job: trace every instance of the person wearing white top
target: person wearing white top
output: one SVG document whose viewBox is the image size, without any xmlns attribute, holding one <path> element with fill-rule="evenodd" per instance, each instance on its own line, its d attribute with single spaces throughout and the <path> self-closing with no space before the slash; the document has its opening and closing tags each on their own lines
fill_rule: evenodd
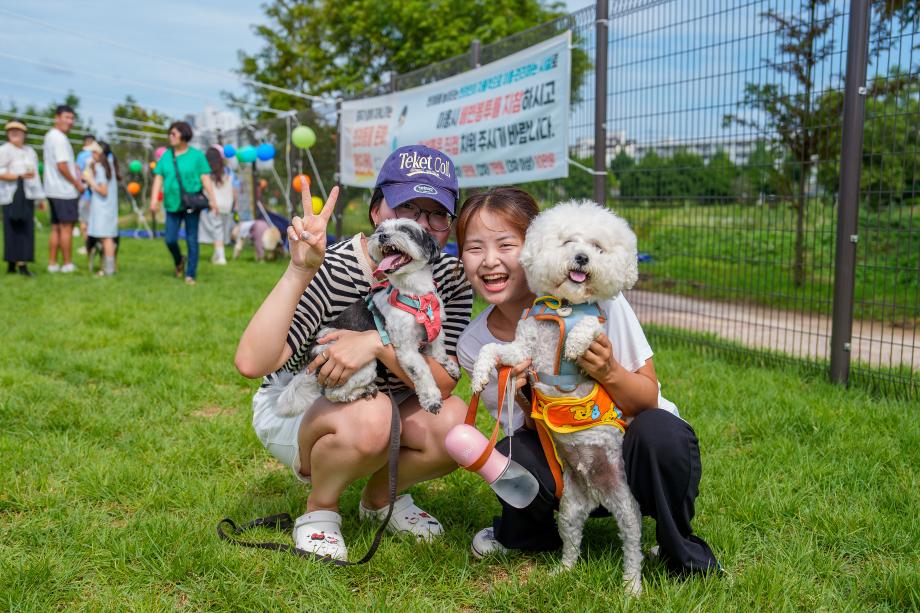
<svg viewBox="0 0 920 613">
<path fill-rule="evenodd" d="M 222 149 L 219 145 L 212 145 L 205 153 L 207 161 L 211 169 L 210 175 L 216 200 L 216 210 L 207 210 L 202 213 L 199 226 L 199 243 L 213 243 L 214 247 L 212 262 L 218 265 L 226 265 L 225 245 L 231 241 L 231 232 L 233 224 L 233 211 L 235 207 L 237 198 L 236 178 L 233 172 L 225 162 Z"/>
<path fill-rule="evenodd" d="M 680 575 L 722 569 L 707 543 L 693 533 L 691 526 L 701 473 L 698 441 L 690 425 L 679 417 L 676 405 L 662 397 L 650 346 L 636 317 L 623 295 L 599 304 L 606 314 L 605 330 L 577 362 L 581 369 L 605 388 L 629 424 L 622 445 L 628 483 L 644 515 L 655 518 L 659 554 L 670 570 Z M 465 203 L 455 226 L 464 271 L 474 290 L 491 305 L 470 323 L 460 337 L 457 351 L 460 365 L 469 373 L 484 344 L 511 341 L 523 311 L 535 301 L 519 259 L 527 227 L 540 210 L 531 195 L 517 188 L 501 187 L 472 196 Z M 503 514 L 474 536 L 471 547 L 477 557 L 511 549 L 538 551 L 557 549 L 562 545 L 552 516 L 557 504 L 554 479 L 529 413 L 528 362 L 511 369 L 519 391 L 510 424 L 502 424 L 507 436 L 495 447 L 534 474 L 541 488 L 535 500 L 523 510 L 515 508 L 500 500 Z M 498 407 L 497 386 L 493 379 L 479 397 L 494 416 Z"/>
<path fill-rule="evenodd" d="M 5 126 L 8 142 L 0 146 L 0 208 L 3 212 L 4 259 L 8 264 L 8 273 L 17 273 L 29 277 L 34 275 L 28 270 L 27 263 L 34 261 L 34 201 L 44 197 L 40 180 L 38 178 L 38 158 L 34 150 L 24 143 L 28 126 L 19 121 L 11 120 Z"/>
<path fill-rule="evenodd" d="M 116 247 L 115 240 L 118 235 L 118 195 L 117 190 L 120 174 L 117 161 L 108 143 L 95 141 L 87 148 L 92 154 L 92 160 L 87 164 L 85 173 L 91 194 L 87 223 L 87 235 L 94 239 L 101 239 L 103 248 L 103 269 L 97 274 L 101 276 L 115 275 L 115 261 Z M 93 254 L 89 254 L 92 263 Z"/>
<path fill-rule="evenodd" d="M 72 248 L 73 228 L 78 219 L 78 197 L 85 187 L 76 168 L 74 153 L 67 135 L 74 123 L 75 113 L 72 107 L 60 104 L 55 110 L 54 127 L 45 134 L 43 147 L 44 161 L 44 190 L 49 202 L 51 215 L 51 233 L 49 239 L 49 260 L 48 271 L 69 273 L 76 269 L 72 261 Z M 58 254 L 61 258 L 61 265 L 58 264 Z"/>
</svg>

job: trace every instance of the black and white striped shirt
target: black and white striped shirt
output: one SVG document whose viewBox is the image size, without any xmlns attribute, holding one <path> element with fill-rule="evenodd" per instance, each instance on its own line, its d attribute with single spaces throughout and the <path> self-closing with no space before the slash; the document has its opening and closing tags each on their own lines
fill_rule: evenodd
<svg viewBox="0 0 920 613">
<path fill-rule="evenodd" d="M 350 240 L 342 241 L 328 247 L 323 263 L 301 297 L 295 310 L 286 341 L 292 351 L 292 356 L 279 370 L 264 377 L 263 386 L 273 384 L 276 373 L 282 370 L 297 374 L 309 363 L 307 349 L 318 331 L 350 305 L 366 296 L 374 282 L 373 272 L 361 246 L 362 234 L 357 234 Z M 447 351 L 450 356 L 455 356 L 458 338 L 470 321 L 472 302 L 472 290 L 463 272 L 462 266 L 456 257 L 443 254 L 433 268 L 433 276 L 444 305 L 442 319 Z M 379 387 L 389 384 L 394 393 L 406 388 L 405 383 L 388 371 L 386 379 L 377 378 Z"/>
</svg>

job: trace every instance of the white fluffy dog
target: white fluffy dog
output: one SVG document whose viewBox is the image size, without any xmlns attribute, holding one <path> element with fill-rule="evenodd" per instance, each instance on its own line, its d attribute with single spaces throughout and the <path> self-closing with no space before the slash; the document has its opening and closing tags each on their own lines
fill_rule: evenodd
<svg viewBox="0 0 920 613">
<path fill-rule="evenodd" d="M 460 376 L 459 367 L 447 355 L 440 315 L 443 311 L 443 303 L 436 291 L 432 275 L 432 265 L 440 258 L 440 249 L 432 237 L 414 220 L 392 219 L 381 223 L 367 241 L 368 253 L 378 265 L 375 275 L 385 277 L 386 283 L 372 292 L 367 300 L 358 301 L 347 308 L 327 326 L 318 331 L 316 339 L 340 329 L 381 331 L 395 349 L 397 360 L 413 382 L 421 408 L 436 414 L 442 406 L 442 396 L 429 367 L 419 348 L 430 355 L 456 379 Z M 347 382 L 337 387 L 321 387 L 313 374 L 303 372 L 294 377 L 279 397 L 275 412 L 284 415 L 295 415 L 307 410 L 321 394 L 333 402 L 349 402 L 376 394 L 377 361 L 372 361 L 355 372 Z M 313 359 L 331 346 L 315 344 L 307 351 Z"/>
<path fill-rule="evenodd" d="M 638 278 L 636 237 L 624 219 L 590 201 L 569 201 L 542 212 L 529 226 L 520 258 L 531 290 L 538 296 L 552 296 L 558 308 L 553 311 L 551 319 L 529 316 L 519 321 L 513 343 L 485 345 L 477 359 L 471 380 L 474 391 L 483 390 L 497 362 L 510 366 L 531 358 L 536 375 L 532 381 L 539 398 L 584 398 L 591 394 L 597 383 L 574 366 L 565 386 L 560 384 L 564 378 L 545 373 L 559 373 L 560 317 L 564 318 L 581 309 L 582 314 L 568 330 L 561 347 L 563 359 L 573 362 L 584 353 L 603 329 L 599 317 L 584 313 L 591 303 L 614 298 L 623 290 L 631 287 Z M 573 567 L 579 557 L 583 526 L 591 511 L 600 504 L 608 509 L 617 521 L 624 550 L 624 582 L 628 591 L 636 595 L 641 594 L 641 515 L 639 507 L 628 486 L 622 453 L 623 432 L 611 424 L 615 412 L 608 413 L 609 421 L 599 415 L 597 404 L 583 406 L 569 408 L 572 420 L 596 420 L 578 431 L 560 432 L 547 427 L 563 465 L 564 487 L 558 515 L 559 530 L 563 543 L 562 570 Z"/>
</svg>

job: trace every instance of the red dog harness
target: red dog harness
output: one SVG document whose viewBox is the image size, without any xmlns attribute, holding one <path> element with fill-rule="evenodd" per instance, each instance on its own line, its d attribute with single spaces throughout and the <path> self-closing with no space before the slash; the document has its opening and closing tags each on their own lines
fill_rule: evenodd
<svg viewBox="0 0 920 613">
<path fill-rule="evenodd" d="M 436 294 L 432 292 L 419 296 L 403 294 L 384 281 L 373 285 L 371 289 L 372 293 L 366 297 L 366 303 L 374 317 L 375 323 L 384 345 L 389 344 L 389 339 L 381 318 L 372 299 L 373 293 L 382 290 L 386 291 L 388 295 L 387 299 L 390 305 L 413 315 L 417 323 L 424 326 L 428 343 L 433 342 L 439 334 L 441 329 L 440 303 Z"/>
</svg>

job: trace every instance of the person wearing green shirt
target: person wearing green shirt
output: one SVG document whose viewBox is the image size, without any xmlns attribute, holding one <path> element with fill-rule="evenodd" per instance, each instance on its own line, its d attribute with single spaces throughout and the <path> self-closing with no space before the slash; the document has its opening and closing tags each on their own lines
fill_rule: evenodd
<svg viewBox="0 0 920 613">
<path fill-rule="evenodd" d="M 155 214 L 158 210 L 161 193 L 166 216 L 166 229 L 165 242 L 173 258 L 177 278 L 185 277 L 186 284 L 195 285 L 199 254 L 198 231 L 200 211 L 187 212 L 182 205 L 180 187 L 176 175 L 177 166 L 184 191 L 190 194 L 204 190 L 208 198 L 212 212 L 216 210 L 216 199 L 210 177 L 210 167 L 203 152 L 188 145 L 194 134 L 188 122 L 178 121 L 170 125 L 168 131 L 169 149 L 159 158 L 154 172 L 155 176 L 150 196 L 150 208 Z M 183 221 L 185 225 L 188 257 L 184 259 L 178 242 L 178 233 Z"/>
</svg>

